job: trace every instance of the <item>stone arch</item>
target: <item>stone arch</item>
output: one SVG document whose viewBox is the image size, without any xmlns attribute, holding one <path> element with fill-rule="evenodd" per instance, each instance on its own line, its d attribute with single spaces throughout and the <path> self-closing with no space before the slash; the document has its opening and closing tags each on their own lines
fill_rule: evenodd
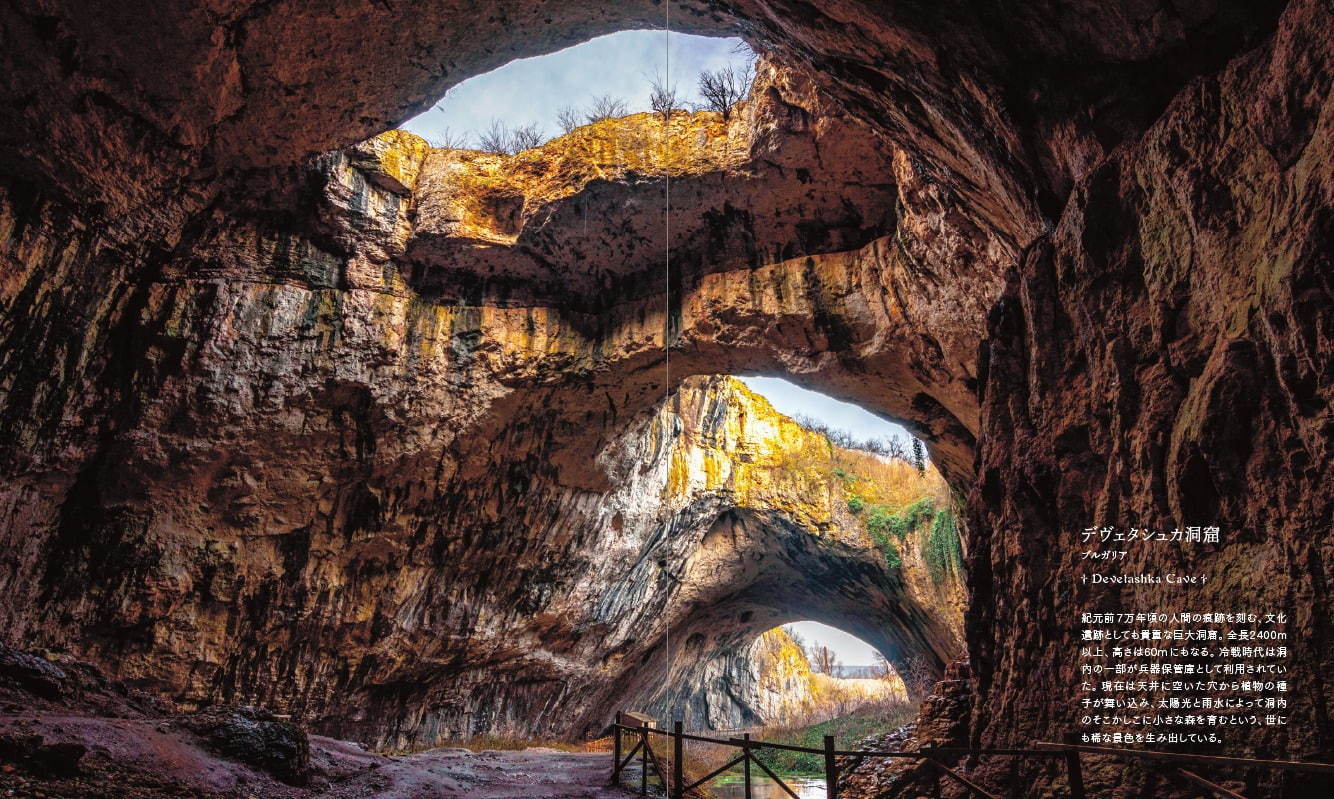
<svg viewBox="0 0 1334 799">
<path fill-rule="evenodd" d="M 612 685 L 601 714 L 618 707 L 633 707 L 707 726 L 709 717 L 700 707 L 717 662 L 743 652 L 761 633 L 783 624 L 804 619 L 815 620 L 854 634 L 882 652 L 903 678 L 911 699 L 918 702 L 960 650 L 957 623 L 949 608 L 931 607 L 930 598 L 914 592 L 903 575 L 886 569 L 879 550 L 833 541 L 801 526 L 772 509 L 729 508 L 717 514 L 694 539 L 679 544 L 681 572 L 661 615 L 669 618 L 675 640 L 670 683 L 667 678 L 667 656 L 659 639 L 637 669 Z M 665 620 L 651 628 L 660 633 L 665 630 Z M 594 727 L 606 719 L 593 717 Z"/>
</svg>

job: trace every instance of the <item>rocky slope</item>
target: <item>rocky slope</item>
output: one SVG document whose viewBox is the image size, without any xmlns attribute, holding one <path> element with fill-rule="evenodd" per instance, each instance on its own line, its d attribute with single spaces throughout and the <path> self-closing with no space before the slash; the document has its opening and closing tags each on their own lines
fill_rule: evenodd
<svg viewBox="0 0 1334 799">
<path fill-rule="evenodd" d="M 974 677 L 968 740 L 1002 747 L 1060 735 L 1077 717 L 1073 621 L 1081 610 L 1174 608 L 1187 598 L 1177 589 L 1093 593 L 1077 581 L 1074 533 L 1092 524 L 1220 525 L 1225 542 L 1179 553 L 1173 566 L 1215 575 L 1194 601 L 1280 610 L 1292 619 L 1290 723 L 1235 733 L 1232 751 L 1317 760 L 1331 750 L 1328 587 L 1330 486 L 1330 8 L 1317 0 L 1236 4 L 1135 2 L 1010 5 L 747 0 L 675 6 L 679 28 L 745 34 L 773 59 L 738 128 L 706 137 L 696 165 L 646 159 L 631 170 L 593 146 L 594 170 L 547 151 L 504 162 L 430 151 L 408 140 L 359 146 L 472 73 L 614 29 L 657 23 L 654 3 L 513 3 L 490 15 L 450 3 L 159 3 L 150 8 L 53 1 L 4 8 L 0 138 L 0 499 L 2 620 L 9 641 L 64 646 L 182 695 L 242 696 L 309 709 L 321 724 L 370 737 L 432 738 L 454 729 L 463 706 L 482 729 L 561 727 L 569 712 L 610 702 L 566 690 L 563 675 L 605 666 L 559 656 L 607 634 L 545 611 L 555 599 L 616 595 L 614 618 L 652 594 L 640 565 L 640 594 L 585 584 L 605 535 L 631 542 L 650 531 L 605 504 L 648 441 L 665 388 L 693 374 L 780 373 L 909 422 L 965 502 L 970 598 L 966 636 Z M 693 239 L 671 285 L 632 260 L 657 245 L 647 224 L 620 238 L 599 220 L 629 221 L 659 198 L 664 167 L 690 187 L 672 221 Z M 806 542 L 820 538 L 731 510 L 711 520 L 714 536 L 764 548 Z M 876 619 L 934 652 L 917 620 L 864 604 L 864 574 L 853 595 L 813 597 L 835 617 Z M 1058 779 L 1040 768 L 982 762 L 981 778 L 1017 791 Z M 1111 762 L 1092 771 L 1091 785 L 1154 792 L 1152 776 Z M 610 658 L 602 682 L 654 651 L 645 636 Z M 491 696 L 474 671 L 499 665 L 517 678 Z M 1267 794 L 1299 796 L 1310 785 L 1256 776 Z M 611 555 L 629 566 L 651 538 Z M 661 368 L 663 342 L 673 343 L 671 381 Z M 477 187 L 460 198 L 450 173 Z"/>
</svg>

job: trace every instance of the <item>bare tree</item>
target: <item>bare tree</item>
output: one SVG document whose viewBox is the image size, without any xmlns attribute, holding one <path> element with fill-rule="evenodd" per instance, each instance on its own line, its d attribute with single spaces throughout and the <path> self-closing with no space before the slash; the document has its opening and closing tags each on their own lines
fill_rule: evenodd
<svg viewBox="0 0 1334 799">
<path fill-rule="evenodd" d="M 875 662 L 873 665 L 873 676 L 878 679 L 886 680 L 891 678 L 894 673 L 893 667 L 884 655 L 877 651 L 875 654 Z"/>
<path fill-rule="evenodd" d="M 528 125 L 520 126 L 513 129 L 510 138 L 510 154 L 539 146 L 545 138 L 539 125 L 534 123 Z"/>
<path fill-rule="evenodd" d="M 587 123 L 594 123 L 602 120 L 616 118 L 626 115 L 627 109 L 625 102 L 609 94 L 594 97 L 590 106 L 585 113 Z"/>
<path fill-rule="evenodd" d="M 880 439 L 858 439 L 851 433 L 845 430 L 832 427 L 819 420 L 804 414 L 797 414 L 792 418 L 803 428 L 823 436 L 833 445 L 844 449 L 857 450 L 916 464 L 910 457 L 899 439 L 891 437 Z"/>
<path fill-rule="evenodd" d="M 835 671 L 840 665 L 836 656 L 828 647 L 822 645 L 815 648 L 814 655 L 812 661 L 812 667 L 814 671 L 833 676 Z"/>
<path fill-rule="evenodd" d="M 741 65 L 728 65 L 715 70 L 701 72 L 697 89 L 704 100 L 703 108 L 721 113 L 725 120 L 729 118 L 731 107 L 748 95 L 754 72 L 753 65 L 748 62 Z"/>
<path fill-rule="evenodd" d="M 479 148 L 488 153 L 505 154 L 509 152 L 511 137 L 511 131 L 508 125 L 498 118 L 493 118 L 487 129 L 478 136 Z"/>
<path fill-rule="evenodd" d="M 469 145 L 469 134 L 455 131 L 448 126 L 433 135 L 426 138 L 429 145 L 437 149 L 467 149 Z"/>
<path fill-rule="evenodd" d="M 558 110 L 556 116 L 557 122 L 564 134 L 568 134 L 583 124 L 583 117 L 580 111 L 572 106 L 566 105 Z"/>
<path fill-rule="evenodd" d="M 479 137 L 479 146 L 484 152 L 511 155 L 540 145 L 544 139 L 541 128 L 535 124 L 513 127 L 501 120 L 493 118 L 489 126 Z"/>
<path fill-rule="evenodd" d="M 680 107 L 678 93 L 675 85 L 669 85 L 664 77 L 656 76 L 650 79 L 650 106 L 653 112 L 659 115 L 666 121 L 670 119 L 671 113 Z"/>
</svg>

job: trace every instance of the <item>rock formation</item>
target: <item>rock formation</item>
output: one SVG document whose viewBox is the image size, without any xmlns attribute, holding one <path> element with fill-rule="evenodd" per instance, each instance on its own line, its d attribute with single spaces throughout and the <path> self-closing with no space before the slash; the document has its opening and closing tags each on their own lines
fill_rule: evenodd
<svg viewBox="0 0 1334 799">
<path fill-rule="evenodd" d="M 661 148 L 655 118 L 645 115 L 600 123 L 515 157 L 435 150 L 409 134 L 392 133 L 316 160 L 303 173 L 301 235 L 276 230 L 266 216 L 217 217 L 197 230 L 182 257 L 164 260 L 137 313 L 153 334 L 127 347 L 155 385 L 72 481 L 12 483 L 14 501 L 32 491 L 61 507 L 55 518 L 23 512 L 9 534 L 45 542 L 45 555 L 16 562 L 9 583 L 31 598 L 7 609 L 21 642 L 78 651 L 184 701 L 247 701 L 296 713 L 323 731 L 390 745 L 419 744 L 483 732 L 534 734 L 594 732 L 620 703 L 654 704 L 668 618 L 677 626 L 685 685 L 696 663 L 746 650 L 763 630 L 815 615 L 879 644 L 913 686 L 927 685 L 959 650 L 958 602 L 926 590 L 919 559 L 892 575 L 849 511 L 835 480 L 788 451 L 829 448 L 734 383 L 678 388 L 671 409 L 660 410 L 665 373 L 651 364 L 664 331 L 658 268 L 617 275 L 655 250 L 655 221 L 631 194 L 643 174 L 674 173 L 682 277 L 698 284 L 671 324 L 680 340 L 763 336 L 814 312 L 829 330 L 894 323 L 882 309 L 835 309 L 823 286 L 873 269 L 875 240 L 852 256 L 806 257 L 799 279 L 765 263 L 779 251 L 860 245 L 892 225 L 885 207 L 895 183 L 867 181 L 869 164 L 891 171 L 893 156 L 871 137 L 786 102 L 773 75 L 762 98 L 728 124 L 711 113 L 679 114 Z M 801 177 L 814 148 L 860 166 L 856 190 L 849 172 Z M 706 345 L 682 346 L 673 368 L 686 376 L 711 362 Z M 668 608 L 658 558 L 688 571 Z M 596 288 L 616 298 L 600 320 L 577 300 Z M 558 307 L 534 306 L 534 292 L 573 291 Z M 590 229 L 573 215 L 592 202 L 600 208 Z M 788 347 L 805 358 L 806 332 L 793 330 Z M 762 569 L 737 553 L 781 555 Z M 739 291 L 756 319 L 721 320 L 740 312 Z"/>
<path fill-rule="evenodd" d="M 1004 747 L 1062 734 L 1075 719 L 1074 621 L 1081 610 L 1175 606 L 1178 590 L 1094 593 L 1074 579 L 1075 532 L 1092 524 L 1220 525 L 1224 543 L 1181 553 L 1179 566 L 1215 575 L 1196 601 L 1277 609 L 1292 618 L 1290 723 L 1236 732 L 1230 751 L 1302 759 L 1330 752 L 1330 472 L 1330 9 L 1325 2 L 981 4 L 753 1 L 674 5 L 681 29 L 745 35 L 770 61 L 740 120 L 675 119 L 700 145 L 635 157 L 597 144 L 599 131 L 509 158 L 434 151 L 401 134 L 374 139 L 472 73 L 612 30 L 658 23 L 655 3 L 512 3 L 488 15 L 457 3 L 191 2 L 132 7 L 54 0 L 5 8 L 0 147 L 0 614 L 9 643 L 67 648 L 179 696 L 252 699 L 305 710 L 323 729 L 379 740 L 437 740 L 465 723 L 480 729 L 593 729 L 619 699 L 593 690 L 623 674 L 643 675 L 625 697 L 647 697 L 659 629 L 625 613 L 660 595 L 652 563 L 617 572 L 653 550 L 651 511 L 614 502 L 653 483 L 634 464 L 670 471 L 657 403 L 691 375 L 776 372 L 908 422 L 966 504 L 967 646 L 974 678 L 969 741 Z M 874 624 L 937 661 L 950 639 L 898 601 L 910 593 L 823 551 L 823 529 L 704 490 L 705 501 L 659 518 L 661 539 L 682 554 L 711 536 L 754 546 L 791 545 L 803 571 L 820 562 L 858 591 L 813 597 L 844 625 Z M 662 242 L 651 220 L 669 169 L 682 254 L 669 285 L 645 258 Z M 977 775 L 1017 790 L 1058 779 L 1040 765 L 981 762 Z M 1109 761 L 1090 782 L 1155 790 L 1150 776 Z M 1255 777 L 1268 795 L 1302 796 L 1301 780 Z M 564 656 L 613 641 L 606 662 Z"/>
</svg>

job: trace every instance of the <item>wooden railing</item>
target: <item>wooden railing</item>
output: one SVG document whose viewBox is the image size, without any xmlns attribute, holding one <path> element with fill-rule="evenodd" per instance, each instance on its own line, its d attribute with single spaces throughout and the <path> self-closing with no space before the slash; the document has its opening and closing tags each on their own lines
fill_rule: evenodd
<svg viewBox="0 0 1334 799">
<path fill-rule="evenodd" d="M 745 797 L 751 797 L 754 765 L 793 799 L 799 799 L 798 794 L 753 753 L 763 748 L 823 756 L 823 774 L 827 799 L 838 798 L 839 758 L 851 758 L 853 767 L 866 758 L 895 758 L 919 760 L 966 788 L 972 795 L 986 799 L 1002 799 L 943 761 L 973 756 L 998 756 L 1060 759 L 1065 770 L 1070 799 L 1086 799 L 1080 753 L 1167 763 L 1174 776 L 1226 799 L 1247 799 L 1242 794 L 1217 784 L 1176 764 L 1277 769 L 1334 776 L 1334 764 L 1185 754 L 1081 745 L 1068 738 L 1065 743 L 1039 742 L 1032 748 L 926 748 L 905 752 L 836 749 L 834 736 L 825 736 L 823 749 L 752 740 L 748 733 L 739 738 L 716 738 L 685 733 L 679 720 L 670 732 L 654 728 L 651 718 L 640 713 L 617 713 L 613 728 L 613 785 L 621 785 L 622 775 L 638 754 L 639 758 L 639 795 L 647 796 L 650 768 L 661 782 L 670 799 L 685 799 L 688 792 L 741 765 Z M 686 782 L 684 748 L 687 740 L 737 748 L 741 753 L 701 778 Z M 653 745 L 653 736 L 667 738 L 673 750 L 666 769 Z M 623 733 L 631 735 L 634 744 L 626 753 L 622 744 Z"/>
</svg>

